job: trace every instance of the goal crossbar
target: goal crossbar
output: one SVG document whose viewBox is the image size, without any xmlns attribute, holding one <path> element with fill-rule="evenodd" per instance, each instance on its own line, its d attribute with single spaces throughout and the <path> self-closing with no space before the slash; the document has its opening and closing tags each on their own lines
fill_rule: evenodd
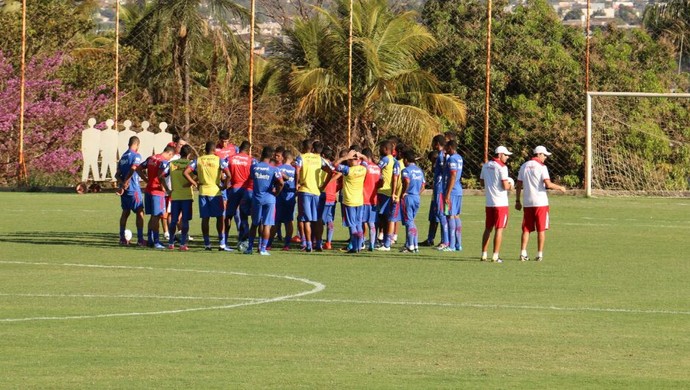
<svg viewBox="0 0 690 390">
<path fill-rule="evenodd" d="M 611 92 L 589 91 L 587 93 L 586 104 L 586 138 L 585 175 L 585 190 L 587 198 L 592 196 L 592 137 L 592 97 L 597 96 L 637 97 L 642 97 L 677 98 L 690 98 L 690 93 L 656 93 L 634 92 Z"/>
</svg>

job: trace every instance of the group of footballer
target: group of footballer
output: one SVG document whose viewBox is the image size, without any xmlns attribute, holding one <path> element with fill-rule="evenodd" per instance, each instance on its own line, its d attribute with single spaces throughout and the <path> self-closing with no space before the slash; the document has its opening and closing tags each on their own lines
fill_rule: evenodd
<svg viewBox="0 0 690 390">
<path fill-rule="evenodd" d="M 121 156 L 116 175 L 121 201 L 120 244 L 129 245 L 129 239 L 125 234 L 127 220 L 132 211 L 136 214 L 137 245 L 163 249 L 189 250 L 189 224 L 193 214 L 194 189 L 198 190 L 198 207 L 205 250 L 212 250 L 209 221 L 215 217 L 219 251 L 234 251 L 228 240 L 233 220 L 236 224 L 238 251 L 252 255 L 258 235 L 258 254 L 269 255 L 274 242 L 281 242 L 282 250 L 290 250 L 293 243 L 300 243 L 303 252 L 331 250 L 335 223 L 336 204 L 340 203 L 342 224 L 349 229 L 348 245 L 340 251 L 357 253 L 363 250 L 389 251 L 396 242 L 399 221 L 406 229 L 405 242 L 400 252 L 419 252 L 419 245 L 432 247 L 439 227 L 441 239 L 436 249 L 443 251 L 462 251 L 462 158 L 457 152 L 456 134 L 452 132 L 434 137 L 428 157 L 433 166 L 433 193 L 429 215 L 430 224 L 427 239 L 419 243 L 415 218 L 420 207 L 420 196 L 426 185 L 424 173 L 416 164 L 419 158 L 412 149 L 404 147 L 396 136 L 379 143 L 377 161 L 372 150 L 354 145 L 338 154 L 320 141 L 304 140 L 296 157 L 289 148 L 265 146 L 257 160 L 250 155 L 250 142 L 244 141 L 237 147 L 229 141 L 229 132 L 221 130 L 218 142 L 207 141 L 202 154 L 193 160 L 194 149 L 177 136 L 162 152 L 144 159 L 138 153 L 139 138 L 130 137 L 128 151 Z M 497 148 L 495 158 L 483 165 L 481 177 L 487 193 L 486 224 L 482 245 L 482 260 L 487 261 L 487 247 L 491 231 L 495 229 L 493 262 L 501 262 L 498 253 L 507 219 L 507 191 L 513 188 L 513 181 L 508 176 L 505 162 L 512 153 L 502 146 Z M 527 260 L 526 246 L 530 231 L 539 231 L 539 261 L 543 255 L 543 231 L 548 229 L 548 201 L 546 207 L 536 207 L 539 211 L 528 220 L 528 211 L 534 209 L 531 203 L 525 205 L 521 260 Z M 541 187 L 532 192 L 532 181 L 523 174 L 523 166 L 518 177 L 518 203 L 523 181 L 526 200 L 540 195 Z M 538 178 L 534 184 L 553 188 L 561 187 Z M 160 225 L 166 230 L 167 245 L 160 243 Z M 150 216 L 146 240 L 144 236 L 144 213 Z M 298 233 L 294 237 L 295 210 Z M 142 193 L 140 180 L 147 183 Z"/>
</svg>

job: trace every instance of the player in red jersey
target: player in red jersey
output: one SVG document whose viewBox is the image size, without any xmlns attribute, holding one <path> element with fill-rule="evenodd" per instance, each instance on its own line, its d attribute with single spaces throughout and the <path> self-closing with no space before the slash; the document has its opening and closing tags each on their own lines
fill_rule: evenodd
<svg viewBox="0 0 690 390">
<path fill-rule="evenodd" d="M 249 225 L 248 220 L 251 213 L 251 195 L 253 188 L 253 184 L 250 173 L 251 166 L 254 160 L 249 153 L 251 145 L 248 141 L 242 141 L 238 153 L 229 158 L 230 180 L 230 185 L 227 191 L 228 204 L 227 205 L 226 214 L 233 216 L 239 208 L 240 219 L 240 223 L 238 227 L 238 242 L 246 240 L 249 232 Z"/>
<path fill-rule="evenodd" d="M 373 161 L 373 151 L 369 148 L 364 148 L 361 153 L 367 158 L 367 174 L 364 181 L 364 188 L 363 225 L 363 232 L 368 228 L 369 238 L 368 250 L 373 252 L 376 241 L 376 220 L 378 212 L 377 205 L 377 192 L 382 184 L 382 179 L 381 170 L 377 164 Z"/>
<path fill-rule="evenodd" d="M 169 161 L 175 152 L 175 148 L 171 146 L 166 146 L 163 153 L 151 156 L 136 169 L 139 174 L 147 183 L 145 190 L 145 213 L 151 216 L 148 225 L 148 246 L 158 249 L 165 249 L 165 246 L 160 243 L 159 238 L 159 224 L 160 218 L 164 215 L 166 207 L 165 198 L 170 191 L 165 179 L 167 173 Z"/>
</svg>

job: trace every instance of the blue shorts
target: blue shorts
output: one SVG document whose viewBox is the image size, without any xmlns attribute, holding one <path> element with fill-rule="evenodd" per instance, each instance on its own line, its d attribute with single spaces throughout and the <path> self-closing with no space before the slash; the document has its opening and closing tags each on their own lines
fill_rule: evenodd
<svg viewBox="0 0 690 390">
<path fill-rule="evenodd" d="M 296 200 L 293 196 L 293 198 L 289 200 L 282 200 L 278 199 L 276 202 L 276 223 L 286 223 L 294 221 L 294 212 L 296 204 Z"/>
<path fill-rule="evenodd" d="M 240 187 L 238 188 L 230 188 L 226 190 L 227 204 L 226 215 L 230 216 L 234 216 L 237 212 L 238 208 L 241 216 L 249 216 L 251 213 L 251 200 L 252 196 L 251 192 L 245 188 Z"/>
<path fill-rule="evenodd" d="M 377 210 L 376 206 L 368 205 L 363 205 L 362 208 L 362 222 L 365 223 L 376 223 L 377 215 Z"/>
<path fill-rule="evenodd" d="M 402 198 L 401 203 L 402 218 L 403 224 L 407 225 L 410 222 L 414 222 L 414 220 L 420 207 L 420 199 L 419 195 L 407 195 Z"/>
<path fill-rule="evenodd" d="M 326 198 L 323 194 L 319 199 L 319 203 L 317 209 L 321 222 L 326 223 L 333 222 L 335 218 L 335 202 L 326 202 Z"/>
<path fill-rule="evenodd" d="M 121 197 L 121 206 L 122 210 L 126 210 L 137 211 L 143 207 L 142 191 L 138 190 L 131 193 L 124 193 Z"/>
<path fill-rule="evenodd" d="M 223 203 L 223 199 L 221 195 L 215 196 L 207 196 L 199 195 L 199 213 L 201 218 L 218 218 L 223 217 L 224 213 Z"/>
<path fill-rule="evenodd" d="M 449 216 L 456 216 L 461 214 L 462 210 L 462 195 L 451 195 L 450 200 L 450 204 L 444 204 L 444 215 Z"/>
<path fill-rule="evenodd" d="M 181 221 L 188 221 L 192 219 L 193 213 L 193 200 L 189 199 L 190 200 L 175 200 L 171 201 L 171 211 L 170 213 L 171 217 L 171 221 L 177 222 L 181 214 Z"/>
<path fill-rule="evenodd" d="M 344 206 L 344 218 L 343 220 L 346 227 L 358 228 L 358 231 L 361 231 L 362 227 L 362 221 L 363 223 L 362 216 L 363 206 Z"/>
<path fill-rule="evenodd" d="M 386 210 L 390 205 L 392 202 L 390 197 L 386 195 L 381 194 L 377 194 L 378 213 L 384 215 L 388 216 L 388 212 Z"/>
<path fill-rule="evenodd" d="M 276 203 L 262 204 L 258 200 L 253 199 L 252 204 L 252 225 L 260 225 L 271 226 L 275 225 L 276 209 Z"/>
<path fill-rule="evenodd" d="M 298 192 L 298 222 L 314 222 L 319 220 L 318 209 L 318 204 L 319 196 L 310 193 Z"/>
<path fill-rule="evenodd" d="M 429 222 L 441 222 L 445 217 L 443 214 L 443 208 L 438 206 L 443 204 L 443 197 L 442 193 L 436 193 L 432 196 L 432 200 L 430 205 L 429 214 L 428 218 Z"/>
<path fill-rule="evenodd" d="M 164 196 L 152 195 L 145 192 L 145 214 L 155 216 L 163 216 L 166 211 L 166 197 Z"/>
</svg>

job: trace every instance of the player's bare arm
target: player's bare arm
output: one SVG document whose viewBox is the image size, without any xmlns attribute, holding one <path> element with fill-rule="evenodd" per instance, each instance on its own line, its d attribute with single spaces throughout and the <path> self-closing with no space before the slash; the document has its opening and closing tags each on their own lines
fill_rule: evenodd
<svg viewBox="0 0 690 390">
<path fill-rule="evenodd" d="M 553 183 L 550 179 L 546 179 L 545 181 L 544 179 L 545 187 L 548 189 L 552 189 L 560 191 L 560 192 L 564 193 L 566 192 L 566 188 L 563 186 Z"/>
<path fill-rule="evenodd" d="M 183 175 L 188 182 L 189 182 L 192 187 L 198 187 L 198 183 L 191 177 L 192 169 L 191 167 L 187 167 L 183 173 Z"/>
</svg>

